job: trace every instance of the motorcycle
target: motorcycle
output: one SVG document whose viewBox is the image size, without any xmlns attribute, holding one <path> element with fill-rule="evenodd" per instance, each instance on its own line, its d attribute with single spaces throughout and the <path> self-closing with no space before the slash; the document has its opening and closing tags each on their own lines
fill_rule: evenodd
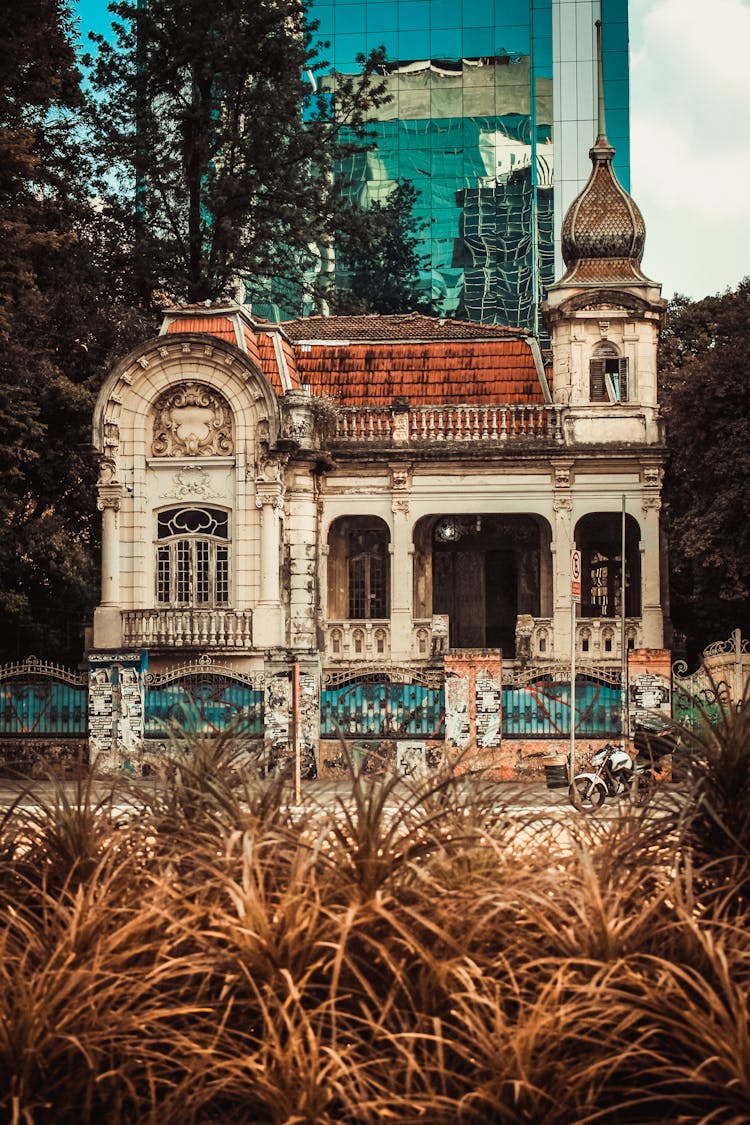
<svg viewBox="0 0 750 1125">
<path fill-rule="evenodd" d="M 589 811 L 599 808 L 608 797 L 623 797 L 631 795 L 637 804 L 644 803 L 652 792 L 655 782 L 651 765 L 641 760 L 633 761 L 629 755 L 617 745 L 608 743 L 591 756 L 591 770 L 576 774 L 569 788 L 569 800 L 578 809 Z"/>
</svg>

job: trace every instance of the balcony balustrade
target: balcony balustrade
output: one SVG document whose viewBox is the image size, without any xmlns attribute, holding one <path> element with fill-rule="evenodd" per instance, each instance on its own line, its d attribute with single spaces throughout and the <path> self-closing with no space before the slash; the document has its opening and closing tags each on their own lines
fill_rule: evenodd
<svg viewBox="0 0 750 1125">
<path fill-rule="evenodd" d="M 500 444 L 517 440 L 537 440 L 563 442 L 562 405 L 501 404 L 482 406 L 465 405 L 412 407 L 402 412 L 380 407 L 355 407 L 342 409 L 337 421 L 336 438 L 337 442 L 412 443 L 436 443 L 447 442 Z"/>
<path fill-rule="evenodd" d="M 220 609 L 155 609 L 127 611 L 123 613 L 123 645 L 129 648 L 196 648 L 207 649 L 214 648 L 243 650 L 252 648 L 252 612 Z"/>
</svg>

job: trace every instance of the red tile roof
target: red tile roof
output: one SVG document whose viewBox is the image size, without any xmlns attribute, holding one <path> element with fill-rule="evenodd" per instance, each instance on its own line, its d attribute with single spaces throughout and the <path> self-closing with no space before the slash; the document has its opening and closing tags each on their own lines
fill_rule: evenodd
<svg viewBox="0 0 750 1125">
<path fill-rule="evenodd" d="M 251 316 L 246 309 L 224 307 L 214 311 L 200 306 L 168 311 L 162 332 L 197 332 L 211 334 L 236 345 L 238 324 L 245 351 L 257 361 L 277 394 L 306 383 L 314 395 L 327 394 L 347 405 L 390 405 L 394 397 L 404 397 L 413 405 L 439 404 L 542 403 L 544 398 L 525 330 L 433 318 L 414 313 L 402 316 L 380 316 L 312 317 L 274 325 Z M 287 371 L 281 372 L 273 337 L 277 334 Z"/>
<path fill-rule="evenodd" d="M 309 383 L 313 394 L 327 394 L 350 406 L 367 405 L 389 405 L 395 396 L 404 396 L 412 405 L 471 403 L 543 403 L 544 399 L 531 352 L 525 340 L 504 340 L 491 341 L 449 341 L 415 344 L 351 344 L 347 346 L 310 346 L 308 350 L 297 349 L 297 365 L 301 383 Z"/>
<path fill-rule="evenodd" d="M 296 343 L 315 340 L 364 341 L 417 341 L 519 338 L 529 334 L 521 329 L 430 317 L 415 312 L 403 315 L 314 316 L 283 322 L 281 326 L 289 338 Z"/>
</svg>

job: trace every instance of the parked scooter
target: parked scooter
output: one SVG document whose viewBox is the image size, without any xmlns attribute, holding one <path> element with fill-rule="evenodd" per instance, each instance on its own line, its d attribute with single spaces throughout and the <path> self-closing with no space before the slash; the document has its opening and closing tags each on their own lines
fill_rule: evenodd
<svg viewBox="0 0 750 1125">
<path fill-rule="evenodd" d="M 653 790 L 655 782 L 650 766 L 643 762 L 634 762 L 628 754 L 617 745 L 609 743 L 592 755 L 591 770 L 576 774 L 569 788 L 569 796 L 572 804 L 578 809 L 589 811 L 599 808 L 608 797 L 624 797 L 631 794 L 637 803 L 643 803 Z"/>
</svg>

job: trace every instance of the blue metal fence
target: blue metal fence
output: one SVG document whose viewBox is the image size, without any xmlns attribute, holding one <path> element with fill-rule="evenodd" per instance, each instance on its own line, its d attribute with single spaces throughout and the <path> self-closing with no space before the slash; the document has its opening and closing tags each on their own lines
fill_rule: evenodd
<svg viewBox="0 0 750 1125">
<path fill-rule="evenodd" d="M 571 717 L 571 681 L 541 674 L 525 683 L 503 689 L 502 696 L 503 718 L 502 733 L 504 737 L 531 737 L 536 738 L 569 736 Z M 620 685 L 587 675 L 576 678 L 575 711 L 575 732 L 582 737 L 609 737 L 621 734 L 622 720 L 622 698 Z"/>
<path fill-rule="evenodd" d="M 248 736 L 262 736 L 264 731 L 264 690 L 257 678 L 245 677 L 241 679 L 234 676 L 202 670 L 197 672 L 175 670 L 159 675 L 147 675 L 146 680 L 144 720 L 145 738 L 164 737 L 171 723 L 209 733 L 218 733 L 231 727 L 237 733 Z"/>
<path fill-rule="evenodd" d="M 443 684 L 415 679 L 407 683 L 392 672 L 378 671 L 355 676 L 340 673 L 327 676 L 321 694 L 321 737 L 336 737 L 340 729 L 344 736 L 394 738 L 443 738 L 445 723 L 445 696 Z"/>
<path fill-rule="evenodd" d="M 61 666 L 30 658 L 24 661 L 0 668 L 0 737 L 85 737 L 88 729 L 87 675 Z"/>
</svg>

